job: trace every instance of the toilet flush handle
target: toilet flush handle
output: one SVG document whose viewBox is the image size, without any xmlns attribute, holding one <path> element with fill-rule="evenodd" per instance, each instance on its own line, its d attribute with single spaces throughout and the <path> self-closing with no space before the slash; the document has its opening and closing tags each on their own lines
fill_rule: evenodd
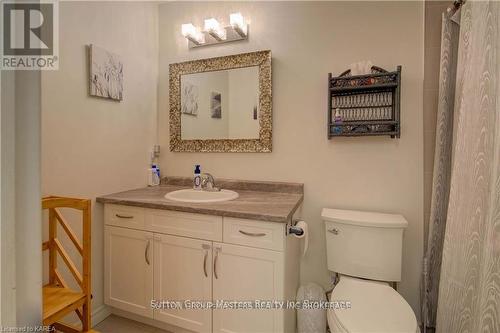
<svg viewBox="0 0 500 333">
<path fill-rule="evenodd" d="M 329 232 L 335 234 L 333 235 L 338 235 L 339 233 L 339 229 L 335 228 L 330 229 L 328 230 Z"/>
</svg>

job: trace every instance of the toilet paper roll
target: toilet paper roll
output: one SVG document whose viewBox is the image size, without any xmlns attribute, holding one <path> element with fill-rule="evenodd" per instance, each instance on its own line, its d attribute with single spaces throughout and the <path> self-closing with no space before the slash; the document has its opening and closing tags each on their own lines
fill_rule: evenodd
<svg viewBox="0 0 500 333">
<path fill-rule="evenodd" d="M 303 257 L 306 253 L 308 249 L 308 226 L 306 222 L 302 220 L 301 220 L 297 222 L 295 226 L 300 228 L 303 230 L 303 234 L 299 236 L 294 234 L 294 237 L 301 239 L 304 238 L 304 246 L 302 255 Z"/>
</svg>

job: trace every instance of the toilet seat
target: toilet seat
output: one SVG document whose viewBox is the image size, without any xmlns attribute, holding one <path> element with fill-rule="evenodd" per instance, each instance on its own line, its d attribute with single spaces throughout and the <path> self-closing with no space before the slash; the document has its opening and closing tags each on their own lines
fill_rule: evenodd
<svg viewBox="0 0 500 333">
<path fill-rule="evenodd" d="M 401 295 L 386 283 L 368 280 L 363 280 L 346 276 L 341 276 L 339 283 L 336 285 L 330 297 L 330 302 L 350 302 L 350 308 L 337 308 L 329 309 L 327 314 L 329 326 L 332 333 L 411 333 L 420 332 L 414 312 Z M 333 305 L 338 303 L 330 303 Z"/>
</svg>

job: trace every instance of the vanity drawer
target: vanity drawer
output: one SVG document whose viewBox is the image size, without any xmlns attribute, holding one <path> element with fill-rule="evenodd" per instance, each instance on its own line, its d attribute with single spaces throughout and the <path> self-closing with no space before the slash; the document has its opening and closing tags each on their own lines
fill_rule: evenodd
<svg viewBox="0 0 500 333">
<path fill-rule="evenodd" d="M 147 230 L 154 232 L 200 239 L 218 241 L 222 241 L 222 217 L 218 216 L 171 211 L 167 210 L 147 209 L 145 216 L 145 226 Z"/>
<path fill-rule="evenodd" d="M 104 208 L 105 224 L 109 225 L 132 228 L 139 229 L 144 229 L 145 209 L 140 207 L 126 206 L 122 205 L 106 204 Z"/>
<path fill-rule="evenodd" d="M 284 249 L 285 231 L 286 224 L 280 223 L 257 221 L 253 220 L 224 217 L 223 242 L 254 247 L 281 251 Z"/>
</svg>

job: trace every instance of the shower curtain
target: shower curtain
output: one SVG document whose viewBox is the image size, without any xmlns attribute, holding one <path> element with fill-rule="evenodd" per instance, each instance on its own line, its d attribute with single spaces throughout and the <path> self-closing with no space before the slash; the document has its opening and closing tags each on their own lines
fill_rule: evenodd
<svg viewBox="0 0 500 333">
<path fill-rule="evenodd" d="M 442 257 L 437 314 L 437 332 L 445 333 L 478 332 L 500 333 L 500 1 L 477 1 L 469 0 L 462 6 L 461 15 L 455 99 L 456 134 L 455 138 L 450 190 Z"/>
<path fill-rule="evenodd" d="M 442 20 L 441 53 L 439 84 L 439 95 L 437 117 L 435 150 L 433 176 L 433 182 L 427 251 L 424 260 L 424 273 L 422 287 L 422 315 L 424 327 L 436 327 L 436 318 L 442 253 L 450 187 L 453 137 L 453 121 L 458 43 L 459 37 L 459 24 L 460 13 L 443 13 Z"/>
</svg>

